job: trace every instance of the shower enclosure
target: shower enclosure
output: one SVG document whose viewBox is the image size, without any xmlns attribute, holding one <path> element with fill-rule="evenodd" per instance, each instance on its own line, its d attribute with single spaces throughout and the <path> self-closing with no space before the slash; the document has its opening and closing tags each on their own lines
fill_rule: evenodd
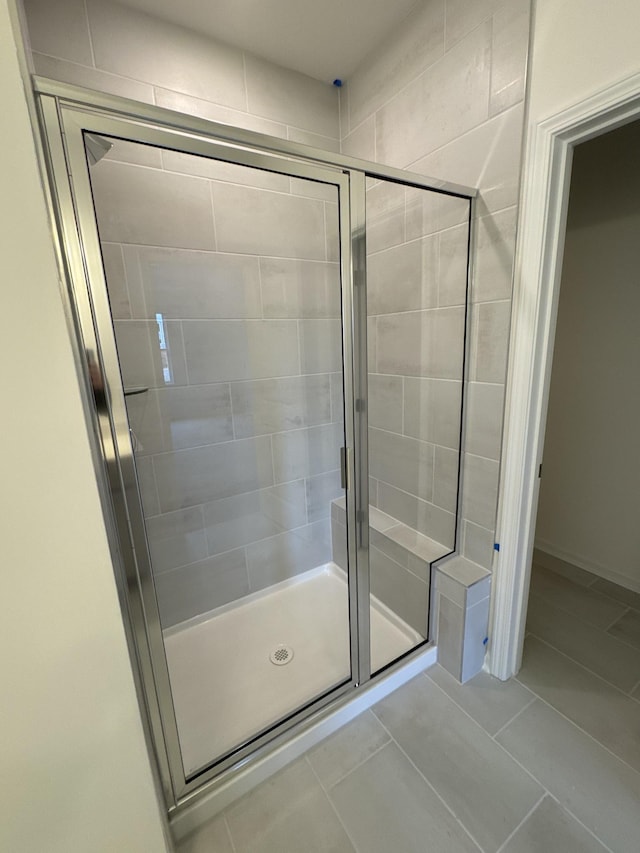
<svg viewBox="0 0 640 853">
<path fill-rule="evenodd" d="M 316 149 L 39 79 L 37 86 L 57 224 L 95 438 L 96 464 L 110 539 L 167 801 L 172 807 L 208 781 L 223 778 L 282 734 L 413 654 L 430 641 L 430 580 L 433 563 L 455 549 L 467 310 L 468 254 L 472 191 Z"/>
</svg>

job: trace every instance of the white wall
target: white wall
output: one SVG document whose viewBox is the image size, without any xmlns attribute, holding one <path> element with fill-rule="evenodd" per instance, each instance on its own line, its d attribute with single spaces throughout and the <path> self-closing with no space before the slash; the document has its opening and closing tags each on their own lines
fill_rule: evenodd
<svg viewBox="0 0 640 853">
<path fill-rule="evenodd" d="M 640 421 L 640 336 L 638 332 L 640 297 L 638 274 L 640 267 L 640 169 L 637 161 L 640 148 L 640 124 L 633 123 L 577 147 L 574 156 L 565 247 L 537 523 L 536 544 L 540 548 L 629 587 L 640 590 L 640 530 L 636 515 L 640 502 L 640 457 L 637 438 Z"/>
<path fill-rule="evenodd" d="M 85 853 L 89 851 L 163 851 L 167 849 L 144 740 L 95 481 L 68 334 L 60 296 L 52 243 L 6 0 L 0 0 L 0 72 L 4 131 L 0 138 L 0 250 L 2 269 L 0 346 L 2 350 L 2 512 L 0 516 L 2 552 L 2 614 L 0 634 L 3 662 L 0 752 L 2 816 L 0 823 L 0 849 L 19 853 Z"/>
<path fill-rule="evenodd" d="M 535 123 L 640 70 L 640 53 L 638 49 L 638 33 L 640 29 L 640 4 L 635 0 L 609 0 L 605 2 L 587 3 L 583 0 L 534 0 L 534 18 L 529 83 L 529 122 Z"/>
</svg>

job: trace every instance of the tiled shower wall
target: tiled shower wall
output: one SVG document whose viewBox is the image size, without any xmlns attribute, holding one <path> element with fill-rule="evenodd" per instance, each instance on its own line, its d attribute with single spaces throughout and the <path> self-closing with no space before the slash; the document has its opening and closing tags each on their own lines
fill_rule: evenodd
<svg viewBox="0 0 640 853">
<path fill-rule="evenodd" d="M 341 337 L 336 188 L 116 140 L 112 153 L 90 169 L 124 386 L 134 393 L 127 400 L 162 622 L 166 627 L 330 561 L 330 501 L 341 494 L 338 466 L 342 429 Z M 158 345 L 159 325 L 165 342 L 164 359 Z"/>
<path fill-rule="evenodd" d="M 110 0 L 23 0 L 36 73 L 57 80 L 129 98 L 212 120 L 332 150 L 339 150 L 338 94 L 335 88 L 301 74 L 280 67 L 231 46 L 131 9 Z"/>
<path fill-rule="evenodd" d="M 515 238 L 516 212 L 520 174 L 524 88 L 530 14 L 530 0 L 432 0 L 418 6 L 379 49 L 372 52 L 340 92 L 342 151 L 442 179 L 478 187 L 473 287 L 471 297 L 468 383 L 464 424 L 461 548 L 466 558 L 491 568 L 494 539 Z M 409 200 L 393 199 L 388 195 L 387 204 L 395 208 L 397 220 L 410 223 L 414 215 Z M 442 230 L 439 249 L 441 262 L 447 260 L 446 241 L 449 230 Z M 388 502 L 382 508 L 399 518 L 401 510 Z M 414 512 L 415 503 L 404 497 L 408 511 Z"/>
<path fill-rule="evenodd" d="M 469 201 L 428 191 L 385 182 L 367 182 L 367 302 L 368 322 L 370 503 L 425 536 L 452 550 L 455 540 L 464 343 L 468 244 Z"/>
<path fill-rule="evenodd" d="M 307 226 L 314 238 L 323 228 L 329 198 L 299 181 L 265 175 L 247 174 L 202 170 L 202 161 L 119 142 L 92 173 L 103 208 L 102 235 L 113 309 L 128 386 L 148 386 L 153 390 L 127 399 L 137 443 L 138 466 L 163 625 L 172 624 L 330 559 L 329 505 L 338 492 L 336 470 L 341 431 L 333 418 L 339 407 L 335 341 L 339 312 L 336 264 L 318 261 L 316 252 L 296 260 L 279 258 L 278 242 L 288 227 Z M 339 150 L 338 96 L 334 88 L 216 41 L 105 0 L 24 0 L 35 71 L 44 76 L 327 149 Z M 268 245 L 246 247 L 240 238 L 249 223 L 230 223 L 226 233 L 214 232 L 211 204 L 233 213 L 247 202 L 255 207 L 259 195 L 277 205 L 271 211 L 280 229 L 263 232 Z M 252 376 L 237 373 L 244 356 L 233 323 L 255 331 L 251 363 L 261 362 L 262 373 Z M 171 361 L 171 384 L 166 386 L 158 358 L 156 312 L 162 313 Z M 129 194 L 129 219 L 108 215 L 124 192 Z M 221 352 L 207 351 L 207 328 L 215 323 Z M 276 398 L 289 423 L 271 423 Z M 215 238 L 225 240 L 225 255 L 213 253 Z M 176 301 L 169 285 L 178 278 L 183 285 Z M 197 286 L 207 277 L 208 299 Z M 214 367 L 198 371 L 205 359 Z"/>
</svg>

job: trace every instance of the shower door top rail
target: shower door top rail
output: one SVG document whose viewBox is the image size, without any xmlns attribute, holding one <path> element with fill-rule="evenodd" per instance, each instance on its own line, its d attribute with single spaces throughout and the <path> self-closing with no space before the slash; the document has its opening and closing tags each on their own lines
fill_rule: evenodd
<svg viewBox="0 0 640 853">
<path fill-rule="evenodd" d="M 236 127 L 153 105 L 147 105 L 131 99 L 104 93 L 34 75 L 32 79 L 34 91 L 40 94 L 53 96 L 65 103 L 121 116 L 126 118 L 147 121 L 173 129 L 216 137 L 217 141 L 223 141 L 233 145 L 266 150 L 285 157 L 294 157 L 311 163 L 363 172 L 367 177 L 412 185 L 447 195 L 470 199 L 477 197 L 477 188 L 467 186 L 422 175 L 405 170 L 338 153 L 330 152 L 300 143 Z"/>
</svg>

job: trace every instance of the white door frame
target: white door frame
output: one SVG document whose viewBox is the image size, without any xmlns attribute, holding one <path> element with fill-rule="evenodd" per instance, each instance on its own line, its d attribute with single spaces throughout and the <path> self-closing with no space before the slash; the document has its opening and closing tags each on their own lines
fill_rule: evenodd
<svg viewBox="0 0 640 853">
<path fill-rule="evenodd" d="M 490 644 L 487 666 L 490 673 L 504 680 L 515 674 L 521 665 L 539 487 L 539 475 L 545 430 L 573 152 L 574 146 L 640 117 L 640 74 L 636 74 L 531 127 L 528 135 L 516 261 L 506 396 L 504 437 L 501 464 L 502 469 L 496 540 L 501 545 L 494 567 Z"/>
</svg>

